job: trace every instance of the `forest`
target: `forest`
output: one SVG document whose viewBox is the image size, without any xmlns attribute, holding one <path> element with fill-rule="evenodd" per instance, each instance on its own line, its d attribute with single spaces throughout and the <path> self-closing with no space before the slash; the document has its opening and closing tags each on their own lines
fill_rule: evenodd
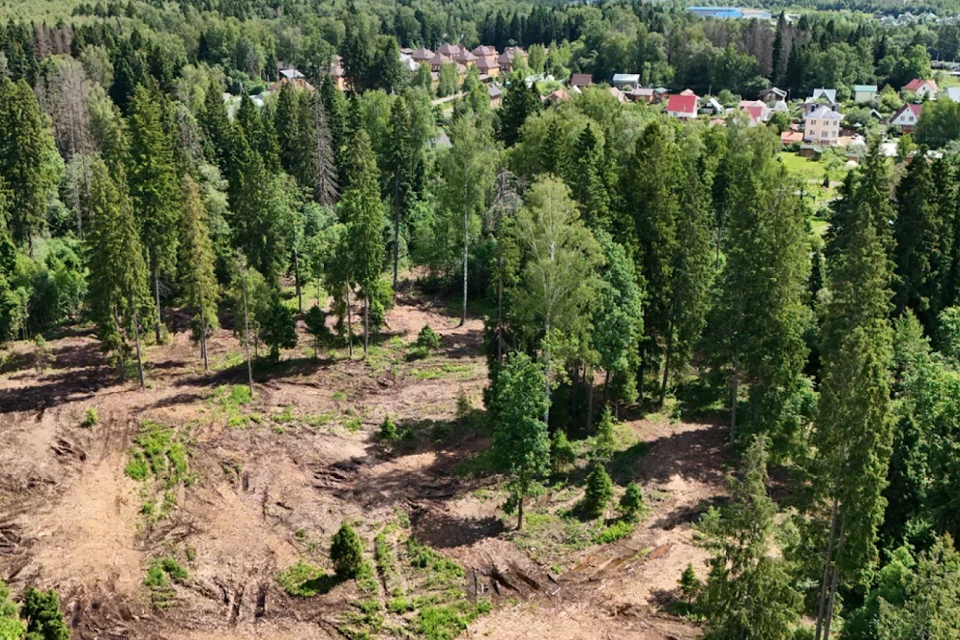
<svg viewBox="0 0 960 640">
<path fill-rule="evenodd" d="M 931 74 L 931 60 L 956 61 L 960 47 L 959 7 L 942 1 L 925 8 L 946 19 L 886 27 L 876 16 L 893 11 L 886 3 L 800 3 L 798 20 L 703 20 L 672 3 L 322 2 L 315 0 L 55 2 L 56 21 L 13 12 L 0 29 L 0 409 L 1 463 L 28 458 L 17 430 L 63 400 L 21 378 L 33 366 L 39 380 L 62 360 L 60 342 L 83 334 L 96 344 L 96 392 L 77 405 L 87 443 L 124 437 L 124 481 L 157 481 L 157 495 L 141 506 L 137 547 L 155 543 L 201 476 L 200 436 L 161 429 L 147 414 L 115 408 L 110 425 L 137 420 L 136 431 L 108 437 L 92 403 L 114 388 L 135 398 L 166 387 L 164 350 L 189 337 L 186 365 L 213 397 L 180 401 L 252 429 L 262 419 L 235 413 L 305 367 L 336 371 L 341 380 L 378 366 L 404 311 L 442 299 L 451 325 L 414 327 L 415 341 L 391 369 L 429 361 L 476 327 L 477 407 L 461 385 L 455 399 L 458 422 L 488 453 L 462 450 L 498 497 L 492 508 L 521 542 L 542 527 L 544 494 L 576 493 L 567 519 L 599 528 L 582 549 L 641 537 L 662 490 L 644 484 L 645 443 L 622 449 L 626 424 L 656 419 L 717 427 L 719 456 L 697 463 L 722 476 L 722 495 L 697 500 L 685 525 L 702 557 L 668 579 L 672 595 L 658 613 L 709 639 L 956 640 L 960 622 L 960 206 L 960 111 L 941 99 L 937 134 L 926 125 L 892 158 L 875 132 L 861 157 L 820 200 L 784 159 L 778 130 L 734 115 L 718 126 L 676 120 L 652 105 L 621 101 L 606 88 L 615 73 L 638 73 L 642 84 L 751 98 L 772 85 L 799 97 L 826 86 L 848 101 L 856 84 L 900 87 Z M 372 569 L 357 508 L 336 525 L 328 559 L 298 531 L 290 536 L 336 568 L 329 578 L 301 560 L 268 582 L 304 600 L 349 580 L 361 594 L 396 591 L 390 553 L 459 586 L 464 569 L 413 536 L 391 552 L 388 526 L 375 538 Z M 85 600 L 42 578 L 24 582 L 14 551 L 23 543 L 17 494 L 37 486 L 0 473 L 0 640 L 100 637 L 80 623 Z M 417 599 L 365 600 L 334 626 L 341 638 L 385 637 L 384 614 L 409 622 L 409 637 L 452 638 L 505 601 L 451 604 Z M 406 68 L 400 51 L 450 44 L 525 50 L 501 76 L 504 97 L 497 103 L 475 67 Z M 163 550 L 142 579 L 157 617 L 189 586 L 190 551 Z M 391 456 L 419 435 L 386 413 L 369 436 Z M 595 84 L 561 102 L 545 97 L 576 74 L 589 74 Z M 352 433 L 371 420 L 358 409 L 340 416 Z M 279 438 L 298 405 L 295 395 L 271 432 Z M 245 486 L 239 461 L 213 465 Z M 220 366 L 226 340 L 237 346 L 232 363 Z M 296 68 L 305 80 L 286 82 L 280 71 Z M 224 380 L 233 385 L 226 398 L 215 394 Z M 330 71 L 339 64 L 347 87 Z"/>
</svg>

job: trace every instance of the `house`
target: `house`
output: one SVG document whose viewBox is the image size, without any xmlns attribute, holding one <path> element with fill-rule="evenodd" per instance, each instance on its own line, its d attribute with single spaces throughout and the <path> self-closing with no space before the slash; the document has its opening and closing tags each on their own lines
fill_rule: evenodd
<svg viewBox="0 0 960 640">
<path fill-rule="evenodd" d="M 418 63 L 423 63 L 428 61 L 433 58 L 435 54 L 428 49 L 424 48 L 420 48 L 415 51 L 411 54 L 411 58 Z"/>
<path fill-rule="evenodd" d="M 489 78 L 494 78 L 499 76 L 500 67 L 496 60 L 496 56 L 486 56 L 477 58 L 475 65 L 481 75 L 485 75 Z"/>
<path fill-rule="evenodd" d="M 688 88 L 680 92 L 680 95 L 685 96 L 689 96 L 691 95 L 696 96 L 695 92 L 691 89 Z"/>
<path fill-rule="evenodd" d="M 271 90 L 277 90 L 280 85 L 287 84 L 296 89 L 303 89 L 311 92 L 315 91 L 314 87 L 307 81 L 305 76 L 298 70 L 292 67 L 288 67 L 279 69 L 279 80 Z M 336 61 L 339 65 L 339 60 Z"/>
<path fill-rule="evenodd" d="M 456 54 L 460 53 L 463 49 L 460 45 L 456 44 L 443 44 L 436 52 L 448 58 L 453 58 Z"/>
<path fill-rule="evenodd" d="M 878 91 L 877 85 L 854 85 L 853 89 L 855 102 L 860 103 L 871 102 L 876 99 Z"/>
<path fill-rule="evenodd" d="M 497 59 L 500 69 L 508 73 L 516 66 L 520 66 L 520 64 L 525 64 L 526 58 L 526 54 L 524 50 L 518 47 L 508 47 Z"/>
<path fill-rule="evenodd" d="M 781 112 L 789 114 L 789 108 L 787 104 L 784 100 L 779 100 L 781 101 L 776 102 L 772 109 L 773 113 L 779 113 Z"/>
<path fill-rule="evenodd" d="M 758 96 L 759 100 L 770 106 L 772 106 L 778 102 L 786 99 L 787 95 L 787 91 L 772 86 L 771 88 L 765 89 L 759 92 Z"/>
<path fill-rule="evenodd" d="M 700 109 L 701 112 L 712 115 L 722 115 L 726 109 L 713 97 L 708 97 L 703 99 L 703 104 Z"/>
<path fill-rule="evenodd" d="M 487 45 L 482 45 L 475 48 L 471 53 L 479 58 L 491 57 L 496 58 L 498 53 L 495 47 Z"/>
<path fill-rule="evenodd" d="M 503 93 L 501 89 L 494 84 L 487 85 L 487 90 L 491 108 L 498 108 L 501 102 Z"/>
<path fill-rule="evenodd" d="M 684 119 L 695 119 L 697 116 L 697 106 L 698 100 L 696 95 L 686 95 L 676 94 L 669 96 L 666 109 L 669 116 Z"/>
<path fill-rule="evenodd" d="M 922 104 L 905 104 L 889 119 L 889 125 L 899 128 L 900 131 L 906 133 L 914 131 L 919 120 L 922 110 Z"/>
<path fill-rule="evenodd" d="M 919 99 L 934 99 L 939 90 L 937 84 L 934 80 L 914 79 L 902 88 L 902 93 L 912 93 Z"/>
<path fill-rule="evenodd" d="M 799 144 L 803 142 L 804 136 L 803 132 L 790 130 L 786 130 L 781 133 L 780 140 L 782 145 L 786 145 Z"/>
<path fill-rule="evenodd" d="M 830 107 L 821 105 L 818 109 L 804 116 L 804 134 L 803 138 L 805 142 L 810 142 L 820 145 L 826 145 L 830 146 L 838 144 L 840 125 L 844 117 Z"/>
<path fill-rule="evenodd" d="M 548 95 L 541 98 L 542 102 L 549 102 L 553 104 L 569 100 L 570 96 L 564 89 L 561 88 L 556 90 Z"/>
<path fill-rule="evenodd" d="M 329 69 L 329 74 L 336 87 L 342 91 L 347 91 L 352 89 L 352 79 L 346 77 L 344 68 L 342 64 L 342 60 L 339 55 L 335 55 L 332 60 Z"/>
<path fill-rule="evenodd" d="M 947 87 L 938 97 L 938 99 L 949 99 L 955 102 L 960 102 L 960 87 Z"/>
<path fill-rule="evenodd" d="M 648 104 L 654 100 L 654 89 L 647 87 L 638 87 L 635 88 L 627 94 L 628 99 L 634 102 L 642 101 Z"/>
<path fill-rule="evenodd" d="M 591 74 L 584 74 L 573 74 L 570 83 L 571 87 L 577 87 L 581 89 L 592 85 L 593 83 Z"/>
<path fill-rule="evenodd" d="M 819 88 L 814 90 L 812 96 L 807 99 L 803 104 L 804 112 L 805 116 L 816 110 L 822 106 L 826 106 L 835 111 L 840 107 L 836 100 L 836 89 L 829 89 Z"/>
<path fill-rule="evenodd" d="M 752 119 L 758 123 L 765 122 L 769 119 L 772 114 L 771 109 L 763 101 L 759 100 L 749 101 L 751 100 L 741 100 L 738 104 L 738 108 L 748 113 Z"/>
<path fill-rule="evenodd" d="M 426 62 L 431 66 L 431 71 L 435 72 L 439 72 L 441 65 L 448 63 L 452 61 L 452 59 L 444 55 L 438 50 L 438 52 Z"/>
<path fill-rule="evenodd" d="M 478 57 L 469 51 L 462 49 L 453 55 L 453 60 L 459 64 L 469 67 L 477 63 Z"/>
<path fill-rule="evenodd" d="M 618 102 L 623 103 L 627 102 L 626 94 L 625 94 L 615 87 L 609 87 L 608 91 Z"/>
<path fill-rule="evenodd" d="M 639 74 L 625 74 L 621 73 L 613 75 L 613 86 L 622 90 L 626 87 L 633 88 L 640 86 L 640 78 Z"/>
</svg>

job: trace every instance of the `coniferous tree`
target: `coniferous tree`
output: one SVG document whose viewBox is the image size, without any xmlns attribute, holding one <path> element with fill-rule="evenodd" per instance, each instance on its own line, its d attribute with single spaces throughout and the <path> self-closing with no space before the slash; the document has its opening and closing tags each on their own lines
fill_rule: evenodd
<svg viewBox="0 0 960 640">
<path fill-rule="evenodd" d="M 739 477 L 731 477 L 729 481 L 732 497 L 730 505 L 720 511 L 711 508 L 700 524 L 700 531 L 715 554 L 709 561 L 710 574 L 697 601 L 697 608 L 706 618 L 705 640 L 787 640 L 793 637 L 802 599 L 792 586 L 793 580 L 785 560 L 771 556 L 776 528 L 777 505 L 767 495 L 767 453 L 765 436 L 757 436 L 748 447 L 741 465 Z"/>
<path fill-rule="evenodd" d="M 389 172 L 388 195 L 391 199 L 393 212 L 393 288 L 397 289 L 399 260 L 400 226 L 405 221 L 413 196 L 413 171 L 416 160 L 413 156 L 410 135 L 411 121 L 405 98 L 401 96 L 396 99 L 391 110 L 390 123 L 392 149 L 389 160 Z"/>
<path fill-rule="evenodd" d="M 580 135 L 574 148 L 574 161 L 569 163 L 567 167 L 568 175 L 564 176 L 580 206 L 584 222 L 592 228 L 612 229 L 610 194 L 607 161 L 604 149 L 593 124 L 588 124 Z"/>
<path fill-rule="evenodd" d="M 906 174 L 900 182 L 896 191 L 897 213 L 894 231 L 895 246 L 894 255 L 896 281 L 894 289 L 895 314 L 900 315 L 906 309 L 912 309 L 930 334 L 939 312 L 940 299 L 938 269 L 941 264 L 941 239 L 943 232 L 939 211 L 939 203 L 930 163 L 926 157 L 926 150 L 922 148 L 908 165 Z"/>
<path fill-rule="evenodd" d="M 10 198 L 8 227 L 14 241 L 20 246 L 29 245 L 32 253 L 33 237 L 44 230 L 46 224 L 48 199 L 52 196 L 59 178 L 57 174 L 60 162 L 54 141 L 42 114 L 32 89 L 23 79 L 15 82 L 5 77 L 0 77 L 0 174 L 4 177 Z"/>
<path fill-rule="evenodd" d="M 825 536 L 824 562 L 818 607 L 817 640 L 828 640 L 838 587 L 862 583 L 877 559 L 876 539 L 884 508 L 883 490 L 891 451 L 890 396 L 891 332 L 887 318 L 890 311 L 890 266 L 884 241 L 876 229 L 877 210 L 863 205 L 846 216 L 840 247 L 828 263 L 830 298 L 824 313 L 819 413 L 813 439 L 817 452 L 816 485 L 819 503 L 826 513 L 822 517 Z M 867 203 L 886 175 L 886 165 L 868 162 L 858 171 L 853 192 L 846 195 L 859 203 Z M 863 188 L 868 194 L 856 193 Z"/>
<path fill-rule="evenodd" d="M 731 161 L 743 167 L 745 173 L 737 185 L 729 222 L 729 239 L 725 252 L 727 259 L 721 275 L 719 299 L 713 313 L 711 345 L 715 361 L 727 375 L 731 391 L 730 442 L 736 441 L 740 387 L 745 383 L 749 386 L 754 429 L 773 434 L 773 444 L 780 450 L 789 434 L 782 433 L 785 404 L 799 390 L 802 371 L 807 357 L 807 348 L 802 336 L 809 314 L 804 304 L 809 266 L 807 234 L 803 211 L 795 195 L 796 185 L 784 168 L 768 154 L 767 137 L 762 133 L 749 141 L 736 153 L 744 155 Z M 731 135 L 748 135 L 749 130 L 731 130 Z"/>
<path fill-rule="evenodd" d="M 192 322 L 194 335 L 201 346 L 201 353 L 205 370 L 209 369 L 208 360 L 207 338 L 211 331 L 218 327 L 217 302 L 219 295 L 214 267 L 215 258 L 210 238 L 205 209 L 199 187 L 190 175 L 184 176 L 183 214 L 181 224 L 181 260 L 180 265 L 181 281 L 185 301 L 194 311 Z"/>
<path fill-rule="evenodd" d="M 347 231 L 344 238 L 353 263 L 350 271 L 364 296 L 364 357 L 367 353 L 369 341 L 369 322 L 371 297 L 375 295 L 382 268 L 384 249 L 382 237 L 384 222 L 383 204 L 380 198 L 379 177 L 374 154 L 367 133 L 361 130 L 353 139 L 351 151 L 355 164 L 351 185 L 344 193 L 340 203 L 341 222 L 346 225 Z"/>
<path fill-rule="evenodd" d="M 136 88 L 130 103 L 128 165 L 127 170 L 129 189 L 140 228 L 140 236 L 147 251 L 156 307 L 155 318 L 155 335 L 157 342 L 161 342 L 160 289 L 160 272 L 173 270 L 176 252 L 178 215 L 180 210 L 180 195 L 177 185 L 177 176 L 170 140 L 163 128 L 162 99 L 159 94 L 141 86 Z"/>
<path fill-rule="evenodd" d="M 536 90 L 536 84 L 528 88 L 519 74 L 514 74 L 511 83 L 504 96 L 500 111 L 501 115 L 501 136 L 505 146 L 510 147 L 516 144 L 520 139 L 520 131 L 527 119 L 541 108 L 539 96 Z"/>
<path fill-rule="evenodd" d="M 85 239 L 89 277 L 89 301 L 92 317 L 97 326 L 97 332 L 104 349 L 117 355 L 121 373 L 125 371 L 125 359 L 128 348 L 127 332 L 132 329 L 134 334 L 140 385 L 144 385 L 139 333 L 140 316 L 144 308 L 149 308 L 149 296 L 146 285 L 147 273 L 138 229 L 134 219 L 132 203 L 122 176 L 114 181 L 102 160 L 95 160 L 91 167 L 90 211 L 93 217 L 91 228 Z"/>
<path fill-rule="evenodd" d="M 337 167 L 337 152 L 329 120 L 328 112 L 320 95 L 316 94 L 311 99 L 310 103 L 313 122 L 313 159 L 314 163 L 313 186 L 314 197 L 321 206 L 332 206 L 336 204 L 339 194 Z"/>
</svg>

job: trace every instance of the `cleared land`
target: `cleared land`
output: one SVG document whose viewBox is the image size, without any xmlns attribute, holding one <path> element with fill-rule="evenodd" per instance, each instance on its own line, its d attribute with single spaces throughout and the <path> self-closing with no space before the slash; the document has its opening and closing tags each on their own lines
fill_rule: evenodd
<svg viewBox="0 0 960 640">
<path fill-rule="evenodd" d="M 489 470 L 481 400 L 486 377 L 481 320 L 473 318 L 459 329 L 443 303 L 410 293 L 388 314 L 388 328 L 365 361 L 347 359 L 342 349 L 314 361 L 308 335 L 277 367 L 257 372 L 254 397 L 248 396 L 241 347 L 229 331 L 220 330 L 210 344 L 213 372 L 203 374 L 184 319 L 175 318 L 170 344 L 147 347 L 148 389 L 117 383 L 89 330 L 79 330 L 49 340 L 53 363 L 38 371 L 33 343 L 16 343 L 4 358 L 0 381 L 0 575 L 17 593 L 29 586 L 58 589 L 74 638 L 278 639 L 423 637 L 591 639 L 595 638 L 686 639 L 698 636 L 697 626 L 667 613 L 681 570 L 692 561 L 702 575 L 706 553 L 694 544 L 691 524 L 707 506 L 723 498 L 723 426 L 657 417 L 625 417 L 611 467 L 618 494 L 631 479 L 642 484 L 651 513 L 630 535 L 605 545 L 598 542 L 607 525 L 575 517 L 587 464 L 567 471 L 534 501 L 524 532 L 514 532 L 515 518 L 503 512 L 502 478 Z M 364 540 L 367 565 L 359 580 L 336 581 L 328 555 L 330 538 L 344 520 L 352 522 Z M 425 323 L 440 332 L 442 347 L 424 359 L 410 360 L 411 343 Z M 395 446 L 382 445 L 375 436 L 388 414 L 404 436 Z M 456 411 L 461 389 L 474 409 Z"/>
</svg>

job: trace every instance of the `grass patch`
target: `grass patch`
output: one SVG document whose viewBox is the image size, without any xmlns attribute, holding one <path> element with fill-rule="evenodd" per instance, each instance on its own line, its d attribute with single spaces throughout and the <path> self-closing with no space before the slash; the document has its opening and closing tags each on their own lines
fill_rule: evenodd
<svg viewBox="0 0 960 640">
<path fill-rule="evenodd" d="M 290 596 L 300 598 L 309 598 L 329 591 L 337 582 L 336 576 L 327 573 L 321 568 L 301 560 L 296 564 L 278 573 L 275 579 L 282 589 Z"/>
<path fill-rule="evenodd" d="M 176 592 L 171 583 L 187 584 L 189 580 L 189 573 L 173 557 L 164 557 L 153 561 L 148 570 L 143 583 L 150 593 L 151 605 L 158 609 L 168 608 L 175 603 Z"/>
<path fill-rule="evenodd" d="M 414 631 L 420 634 L 429 640 L 451 640 L 459 635 L 474 620 L 481 614 L 491 611 L 489 602 L 480 602 L 475 607 L 466 602 L 459 602 L 451 605 L 441 606 L 426 606 L 419 613 L 414 624 Z"/>
<path fill-rule="evenodd" d="M 94 407 L 87 407 L 84 418 L 79 425 L 82 428 L 91 428 L 98 425 L 100 421 L 97 411 Z"/>
<path fill-rule="evenodd" d="M 129 459 L 124 474 L 137 481 L 145 481 L 151 478 L 157 479 L 168 489 L 182 482 L 187 483 L 191 481 L 185 446 L 182 442 L 175 438 L 174 431 L 153 421 L 144 421 L 141 425 L 140 434 L 134 439 L 134 443 L 128 453 Z"/>
<path fill-rule="evenodd" d="M 246 407 L 252 403 L 254 398 L 248 386 L 244 385 L 220 385 L 214 391 L 212 401 L 220 418 L 224 420 L 231 427 L 245 427 L 252 421 L 259 424 L 260 418 L 246 412 Z"/>
<path fill-rule="evenodd" d="M 594 535 L 594 543 L 599 544 L 608 544 L 627 537 L 632 534 L 635 528 L 635 523 L 625 520 L 619 520 L 603 528 Z"/>
</svg>

